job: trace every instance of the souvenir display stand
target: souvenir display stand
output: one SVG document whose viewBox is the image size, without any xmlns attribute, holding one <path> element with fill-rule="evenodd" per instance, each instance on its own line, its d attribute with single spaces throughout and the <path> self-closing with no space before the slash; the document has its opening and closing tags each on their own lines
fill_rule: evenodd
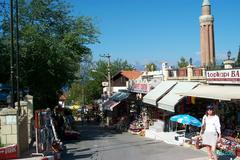
<svg viewBox="0 0 240 160">
<path fill-rule="evenodd" d="M 48 153 L 55 152 L 53 153 L 59 152 L 62 150 L 61 147 L 61 143 L 57 136 L 53 122 L 52 117 L 51 119 L 51 114 L 50 110 L 38 110 L 36 111 L 35 112 L 35 126 L 36 144 L 36 153 L 33 153 L 33 155 L 40 155 L 44 156 L 50 154 Z"/>
</svg>

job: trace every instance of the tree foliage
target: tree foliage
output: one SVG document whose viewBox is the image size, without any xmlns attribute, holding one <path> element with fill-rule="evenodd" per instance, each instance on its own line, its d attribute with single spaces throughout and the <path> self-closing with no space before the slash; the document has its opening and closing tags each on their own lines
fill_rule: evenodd
<svg viewBox="0 0 240 160">
<path fill-rule="evenodd" d="M 235 60 L 235 65 L 236 67 L 240 67 L 240 48 L 239 46 L 238 56 L 236 62 Z"/>
<path fill-rule="evenodd" d="M 0 39 L 0 84 L 1 82 L 3 83 L 7 82 L 9 80 L 10 72 L 10 58 L 7 50 L 7 46 L 5 41 L 2 40 L 4 39 Z"/>
<path fill-rule="evenodd" d="M 182 56 L 178 62 L 178 67 L 180 68 L 187 67 L 189 63 L 188 62 L 184 57 L 183 58 Z"/>
<path fill-rule="evenodd" d="M 96 62 L 94 71 L 91 71 L 89 75 L 91 78 L 87 81 L 86 92 L 86 100 L 87 102 L 91 102 L 92 100 L 100 98 L 100 97 L 102 93 L 102 87 L 101 83 L 104 81 L 108 81 L 107 79 L 108 71 L 107 73 L 108 64 L 106 60 L 100 60 Z M 125 60 L 119 59 L 117 59 L 113 61 L 112 60 L 110 69 L 111 77 L 113 76 L 117 73 L 122 70 L 134 70 L 134 67 Z"/>
<path fill-rule="evenodd" d="M 157 65 L 153 63 L 150 63 L 146 65 L 146 70 L 149 71 L 156 71 L 157 69 Z"/>
<path fill-rule="evenodd" d="M 92 66 L 92 56 L 88 55 L 87 55 L 83 57 L 80 63 L 80 67 L 79 70 L 76 75 L 78 77 L 71 85 L 68 93 L 68 97 L 67 102 L 70 103 L 75 102 L 73 103 L 78 103 L 82 104 L 86 103 L 86 95 L 85 97 L 86 92 L 85 92 L 87 87 L 87 83 L 89 80 L 89 74 L 91 70 Z"/>
<path fill-rule="evenodd" d="M 20 68 L 21 86 L 28 86 L 32 92 L 35 106 L 40 107 L 50 107 L 56 103 L 56 91 L 60 89 L 64 85 L 71 82 L 76 78 L 76 74 L 79 70 L 79 63 L 85 55 L 90 55 L 91 51 L 86 45 L 98 42 L 97 38 L 98 32 L 93 23 L 93 20 L 89 17 L 74 17 L 70 16 L 70 8 L 63 0 L 32 0 L 30 1 L 24 0 L 19 1 L 19 13 L 20 55 Z M 5 59 L 9 59 L 9 51 L 6 49 L 9 45 L 9 19 L 4 17 L 1 26 L 2 30 L 1 31 L 0 52 L 5 52 L 1 55 L 0 59 L 2 59 L 3 55 L 8 55 Z M 9 64 L 5 64 L 4 67 L 9 68 Z M 0 77 L 5 73 L 9 73 L 4 71 L 0 76 Z"/>
<path fill-rule="evenodd" d="M 67 103 L 69 104 L 73 103 L 71 102 L 78 103 L 76 102 L 80 103 L 80 102 L 83 98 L 83 94 L 84 90 L 82 89 L 84 89 L 82 84 L 80 83 L 78 82 L 80 81 L 75 81 L 77 82 L 73 82 L 70 87 L 70 89 L 67 96 L 68 96 L 67 99 Z"/>
</svg>

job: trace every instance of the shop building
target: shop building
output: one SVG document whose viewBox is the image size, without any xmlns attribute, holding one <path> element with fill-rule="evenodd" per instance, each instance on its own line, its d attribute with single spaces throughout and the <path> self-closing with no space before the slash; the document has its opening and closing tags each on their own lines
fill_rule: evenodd
<svg viewBox="0 0 240 160">
<path fill-rule="evenodd" d="M 148 113 L 149 119 L 153 122 L 145 132 L 145 136 L 150 138 L 157 139 L 157 136 L 160 140 L 163 137 L 158 137 L 162 132 L 169 131 L 171 130 L 170 123 L 169 121 L 170 117 L 178 113 L 184 112 L 184 106 L 186 106 L 188 102 L 186 98 L 181 95 L 176 94 L 181 91 L 190 91 L 194 88 L 198 86 L 200 84 L 199 82 L 183 81 L 174 81 L 170 80 L 172 81 L 165 81 L 159 84 L 156 88 L 151 91 L 145 96 L 143 98 L 144 105 L 147 106 L 149 112 Z M 152 114 L 151 110 L 157 110 L 157 112 L 153 113 Z M 157 116 L 155 116 L 155 113 L 157 113 Z"/>
<path fill-rule="evenodd" d="M 148 134 L 148 130 L 149 132 L 153 131 L 156 136 L 160 132 L 169 131 L 169 117 L 179 111 L 183 111 L 183 107 L 186 103 L 186 98 L 183 96 L 175 94 L 181 91 L 188 91 L 197 86 L 201 82 L 205 81 L 205 68 L 197 68 L 190 64 L 190 65 L 184 68 L 178 69 L 173 68 L 165 62 L 162 65 L 162 71 L 154 72 L 159 74 L 152 76 L 151 74 L 143 72 L 143 73 L 139 78 L 135 80 L 130 82 L 129 88 L 129 92 L 133 95 L 135 94 L 135 96 L 131 96 L 132 99 L 128 98 L 130 102 L 130 109 L 134 110 L 139 117 L 138 121 L 143 122 L 144 128 L 146 131 L 146 137 Z M 152 77 L 146 77 L 150 75 Z M 147 122 L 143 121 L 147 120 Z"/>
<path fill-rule="evenodd" d="M 206 71 L 206 83 L 199 85 L 195 88 L 187 92 L 177 93 L 190 99 L 194 99 L 194 103 L 192 103 L 187 107 L 185 111 L 196 117 L 200 119 L 205 113 L 207 104 L 214 104 L 216 112 L 220 119 L 222 134 L 222 139 L 221 143 L 218 143 L 218 148 L 221 151 L 228 152 L 228 154 L 232 154 L 236 156 L 240 156 L 240 95 L 240 69 L 227 69 L 223 70 L 212 70 Z"/>
<path fill-rule="evenodd" d="M 104 113 L 105 118 L 106 122 L 105 124 L 108 126 L 112 124 L 114 124 L 118 122 L 121 117 L 127 117 L 129 112 L 129 104 L 128 97 L 132 96 L 128 93 L 127 87 L 128 89 L 130 81 L 133 80 L 139 77 L 142 73 L 143 72 L 137 71 L 120 71 L 111 78 L 111 80 L 112 88 L 111 86 L 112 95 L 111 97 L 105 98 L 102 101 L 102 110 Z"/>
<path fill-rule="evenodd" d="M 127 90 L 129 86 L 130 81 L 133 80 L 137 79 L 137 78 L 143 74 L 141 73 L 143 72 L 134 70 L 132 71 L 120 71 L 111 77 L 111 94 L 116 93 L 120 90 Z M 107 84 L 104 88 L 103 86 L 103 94 L 105 91 L 106 93 L 108 89 L 108 85 Z"/>
<path fill-rule="evenodd" d="M 144 106 L 143 99 L 144 96 L 156 87 L 159 83 L 163 81 L 163 75 L 162 71 L 144 71 L 142 75 L 138 78 L 130 82 L 130 84 L 128 90 L 131 95 L 128 99 L 129 103 L 130 114 L 129 119 L 131 123 L 129 129 L 131 133 L 136 134 L 140 134 L 142 129 L 147 128 L 148 128 L 149 124 L 149 123 L 147 115 L 148 108 Z M 157 112 L 152 110 L 152 113 L 157 113 L 154 115 L 158 116 Z"/>
</svg>

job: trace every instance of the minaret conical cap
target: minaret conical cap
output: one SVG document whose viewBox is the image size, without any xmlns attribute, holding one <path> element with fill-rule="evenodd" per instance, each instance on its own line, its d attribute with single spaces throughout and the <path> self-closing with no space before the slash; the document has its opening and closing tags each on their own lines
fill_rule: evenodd
<svg viewBox="0 0 240 160">
<path fill-rule="evenodd" d="M 203 0 L 202 6 L 210 6 L 210 1 L 208 0 Z"/>
</svg>

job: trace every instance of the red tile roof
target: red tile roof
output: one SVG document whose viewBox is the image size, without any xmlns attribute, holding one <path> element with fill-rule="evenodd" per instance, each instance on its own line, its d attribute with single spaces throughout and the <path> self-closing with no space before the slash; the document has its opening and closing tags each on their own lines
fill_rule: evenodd
<svg viewBox="0 0 240 160">
<path fill-rule="evenodd" d="M 134 70 L 132 71 L 121 71 L 121 75 L 131 80 L 136 79 L 142 74 L 142 72 Z"/>
</svg>

